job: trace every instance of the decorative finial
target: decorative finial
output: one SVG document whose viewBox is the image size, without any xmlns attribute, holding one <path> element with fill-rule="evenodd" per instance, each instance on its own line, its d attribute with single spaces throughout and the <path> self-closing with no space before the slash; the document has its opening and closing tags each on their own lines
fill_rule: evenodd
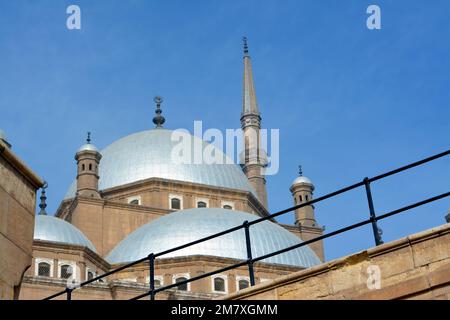
<svg viewBox="0 0 450 320">
<path fill-rule="evenodd" d="M 156 126 L 156 128 L 161 128 L 165 121 L 165 118 L 161 115 L 162 111 L 161 108 L 161 104 L 163 101 L 163 100 L 160 96 L 156 96 L 154 99 L 154 101 L 156 104 L 156 108 L 155 112 L 156 114 L 154 118 L 153 117 L 153 122 Z"/>
<path fill-rule="evenodd" d="M 299 176 L 303 176 L 302 166 L 300 164 L 298 167 L 298 172 Z"/>
<path fill-rule="evenodd" d="M 46 193 L 45 191 L 48 186 L 48 184 L 45 180 L 44 182 L 44 186 L 43 184 L 40 198 L 40 205 L 39 203 L 40 210 L 39 215 L 47 215 L 46 210 L 45 210 L 47 206 L 46 202 L 47 196 L 46 198 Z"/>
<path fill-rule="evenodd" d="M 248 49 L 247 37 L 244 36 L 243 39 L 244 52 L 244 56 L 247 57 L 249 52 Z"/>
<path fill-rule="evenodd" d="M 87 144 L 90 144 L 91 142 L 91 133 L 89 130 L 87 133 L 87 139 L 86 140 Z"/>
</svg>

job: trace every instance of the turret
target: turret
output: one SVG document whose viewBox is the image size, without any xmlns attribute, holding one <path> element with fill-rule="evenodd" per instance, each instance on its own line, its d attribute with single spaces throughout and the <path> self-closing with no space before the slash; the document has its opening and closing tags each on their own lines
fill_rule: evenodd
<svg viewBox="0 0 450 320">
<path fill-rule="evenodd" d="M 315 216 L 314 205 L 306 205 L 295 210 L 295 224 L 298 229 L 298 236 L 304 241 L 313 239 L 322 235 L 324 230 L 324 227 L 318 225 Z M 311 180 L 303 175 L 301 167 L 299 165 L 299 176 L 294 180 L 290 189 L 292 195 L 294 199 L 294 204 L 297 205 L 313 200 L 313 193 L 315 188 Z M 315 252 L 321 261 L 324 261 L 323 241 L 321 240 L 310 244 L 311 249 Z"/>
<path fill-rule="evenodd" d="M 301 165 L 299 168 L 299 175 L 293 182 L 290 190 L 294 199 L 294 204 L 296 205 L 310 201 L 313 199 L 314 186 L 310 179 L 302 175 Z M 317 227 L 317 223 L 315 219 L 314 209 L 314 205 L 308 205 L 303 207 L 302 207 L 295 210 L 295 224 L 300 226 L 307 227 Z"/>
<path fill-rule="evenodd" d="M 91 144 L 90 132 L 88 132 L 86 143 L 79 148 L 75 156 L 75 160 L 77 161 L 77 196 L 100 198 L 100 195 L 98 190 L 99 172 L 99 164 L 102 156 L 98 150 L 95 145 Z"/>
</svg>

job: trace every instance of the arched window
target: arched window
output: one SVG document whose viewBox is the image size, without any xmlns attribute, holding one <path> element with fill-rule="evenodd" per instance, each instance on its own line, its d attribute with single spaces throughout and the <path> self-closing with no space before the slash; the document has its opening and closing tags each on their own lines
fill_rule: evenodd
<svg viewBox="0 0 450 320">
<path fill-rule="evenodd" d="M 51 264 L 44 262 L 42 262 L 38 264 L 38 276 L 41 276 L 50 277 Z"/>
<path fill-rule="evenodd" d="M 180 199 L 176 198 L 172 198 L 171 201 L 171 209 L 180 209 L 181 207 L 181 203 Z"/>
<path fill-rule="evenodd" d="M 89 169 L 91 172 L 92 168 L 92 164 L 89 164 Z"/>
<path fill-rule="evenodd" d="M 232 206 L 228 205 L 224 205 L 223 208 L 226 209 L 232 210 Z"/>
<path fill-rule="evenodd" d="M 73 273 L 73 269 L 72 266 L 68 265 L 62 265 L 60 268 L 60 272 L 61 278 L 66 279 L 67 279 L 71 277 Z"/>
<path fill-rule="evenodd" d="M 129 204 L 135 205 L 139 205 L 139 199 L 134 199 L 130 201 Z"/>
<path fill-rule="evenodd" d="M 94 273 L 92 271 L 88 271 L 87 274 L 87 280 L 90 280 L 94 278 Z"/>
<path fill-rule="evenodd" d="M 82 171 L 86 170 L 85 169 L 85 164 L 82 164 Z"/>
<path fill-rule="evenodd" d="M 309 195 L 305 195 L 305 199 L 307 203 L 309 201 L 308 196 Z"/>
<path fill-rule="evenodd" d="M 177 289 L 181 291 L 188 291 L 188 284 L 186 283 L 182 284 L 181 284 L 177 286 Z M 179 283 L 180 282 L 185 281 L 188 279 L 185 277 L 178 277 L 177 279 L 176 277 L 175 283 Z"/>
<path fill-rule="evenodd" d="M 159 279 L 155 279 L 154 282 L 154 287 L 157 288 L 161 287 L 161 280 Z"/>
<path fill-rule="evenodd" d="M 200 202 L 197 202 L 197 207 L 200 208 L 206 208 L 207 206 L 206 202 L 202 201 L 198 201 Z"/>
<path fill-rule="evenodd" d="M 238 281 L 238 290 L 241 290 L 249 287 L 249 281 L 244 279 L 242 279 Z"/>
<path fill-rule="evenodd" d="M 219 292 L 226 292 L 225 285 L 225 279 L 224 279 L 220 277 L 216 277 L 215 279 L 214 277 L 214 291 Z"/>
<path fill-rule="evenodd" d="M 301 204 L 302 200 L 303 202 L 302 195 L 299 195 L 299 200 Z"/>
</svg>

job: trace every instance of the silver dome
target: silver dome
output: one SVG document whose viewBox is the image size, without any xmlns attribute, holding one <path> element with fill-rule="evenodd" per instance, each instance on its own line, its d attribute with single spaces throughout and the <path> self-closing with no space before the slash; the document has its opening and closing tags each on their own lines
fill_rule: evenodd
<svg viewBox="0 0 450 320">
<path fill-rule="evenodd" d="M 35 217 L 35 221 L 34 240 L 43 240 L 53 242 L 63 243 L 70 244 L 79 245 L 87 247 L 96 253 L 96 249 L 86 236 L 78 229 L 74 226 L 66 221 L 52 216 L 42 215 L 38 215 Z"/>
<path fill-rule="evenodd" d="M 87 143 L 83 145 L 77 150 L 77 153 L 83 151 L 97 151 L 98 153 L 98 150 L 96 146 L 90 143 Z"/>
<path fill-rule="evenodd" d="M 312 181 L 308 178 L 304 176 L 300 176 L 298 177 L 293 181 L 292 185 L 300 184 L 301 183 L 305 183 L 313 185 Z"/>
<path fill-rule="evenodd" d="M 217 233 L 226 229 L 240 225 L 246 220 L 250 221 L 258 218 L 257 216 L 243 212 L 217 208 L 197 208 L 193 209 L 181 210 L 157 219 L 139 228 L 130 234 L 115 247 L 105 259 L 111 263 L 122 263 L 134 261 L 144 257 L 151 253 L 157 253 Z M 207 255 L 247 260 L 244 228 L 236 231 L 217 238 L 162 256 L 162 258 L 195 255 Z M 300 239 L 277 224 L 267 221 L 250 226 L 250 232 L 253 257 L 257 257 L 300 243 Z M 263 262 L 302 267 L 309 267 L 321 263 L 316 255 L 309 247 L 305 246 L 264 260 Z"/>
<path fill-rule="evenodd" d="M 213 148 L 217 155 L 223 159 L 225 164 L 182 164 L 174 163 L 171 158 L 172 149 L 180 142 L 171 140 L 173 131 L 164 129 L 153 129 L 136 133 L 117 140 L 101 151 L 102 157 L 99 167 L 99 189 L 102 190 L 154 177 L 166 179 L 183 181 L 252 192 L 257 197 L 256 193 L 239 166 L 235 165 L 219 148 Z M 74 197 L 76 190 L 76 181 L 74 181 L 65 195 L 65 199 Z M 203 149 L 211 144 L 191 135 L 191 141 L 199 141 Z M 199 147 L 194 149 L 194 143 L 192 143 L 192 158 L 197 154 L 202 152 Z"/>
</svg>

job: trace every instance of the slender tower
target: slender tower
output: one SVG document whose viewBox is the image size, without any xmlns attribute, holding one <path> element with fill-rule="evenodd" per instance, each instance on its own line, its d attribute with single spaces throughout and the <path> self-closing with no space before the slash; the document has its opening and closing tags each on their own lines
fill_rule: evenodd
<svg viewBox="0 0 450 320">
<path fill-rule="evenodd" d="M 95 145 L 91 144 L 90 132 L 88 132 L 87 137 L 86 144 L 85 144 L 79 148 L 75 156 L 75 160 L 77 161 L 77 195 L 87 197 L 100 198 L 100 194 L 98 190 L 99 172 L 98 167 L 102 156 L 98 150 Z"/>
<path fill-rule="evenodd" d="M 252 71 L 251 60 L 248 51 L 247 38 L 243 37 L 244 47 L 244 58 L 243 101 L 243 107 L 241 117 L 241 127 L 243 131 L 244 141 L 244 148 L 245 158 L 241 160 L 243 170 L 251 184 L 255 190 L 261 203 L 267 208 L 268 206 L 267 201 L 266 180 L 264 176 L 264 169 L 267 163 L 266 153 L 261 148 L 260 141 L 261 118 L 257 103 L 255 90 Z"/>
<path fill-rule="evenodd" d="M 298 228 L 300 237 L 303 241 L 311 240 L 323 234 L 324 228 L 318 225 L 315 216 L 314 207 L 312 204 L 295 209 L 295 224 Z M 302 167 L 299 165 L 299 175 L 293 182 L 290 190 L 294 200 L 294 204 L 297 205 L 311 201 L 313 198 L 314 185 L 309 178 L 303 176 Z M 309 246 L 317 255 L 321 261 L 324 261 L 324 257 L 323 240 L 312 242 Z"/>
<path fill-rule="evenodd" d="M 302 170 L 301 166 L 299 166 L 299 175 L 294 181 L 291 186 L 290 190 L 294 199 L 294 203 L 295 205 L 304 203 L 312 200 L 313 196 L 314 186 L 310 179 L 304 176 Z M 314 228 L 318 227 L 315 217 L 313 204 L 308 206 L 302 207 L 295 210 L 295 225 L 303 227 L 309 227 Z"/>
</svg>

